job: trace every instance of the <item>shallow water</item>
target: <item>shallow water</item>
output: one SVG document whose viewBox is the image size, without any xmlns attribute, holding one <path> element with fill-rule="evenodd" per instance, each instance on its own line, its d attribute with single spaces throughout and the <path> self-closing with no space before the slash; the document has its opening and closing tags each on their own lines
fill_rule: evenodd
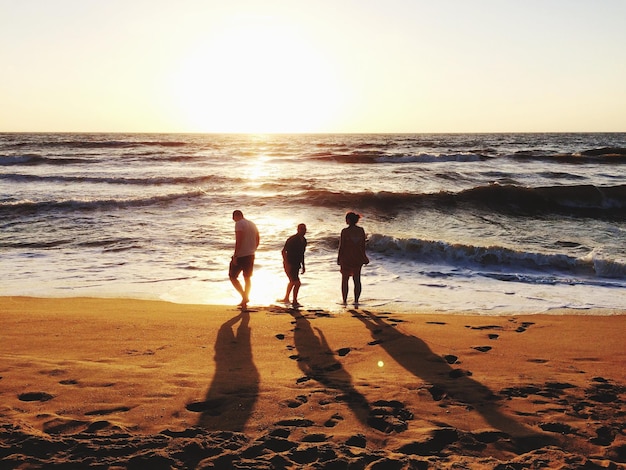
<svg viewBox="0 0 626 470">
<path fill-rule="evenodd" d="M 626 134 L 295 135 L 285 136 L 157 134 L 0 134 L 0 269 L 3 274 L 1 295 L 71 296 L 82 295 L 157 298 L 180 303 L 238 303 L 235 293 L 226 276 L 234 244 L 232 210 L 239 209 L 258 226 L 262 236 L 253 281 L 252 304 L 265 305 L 283 297 L 286 284 L 280 256 L 281 245 L 301 221 L 308 225 L 307 267 L 299 300 L 308 307 L 340 310 L 339 274 L 336 259 L 338 236 L 347 210 L 356 210 L 367 233 L 370 264 L 364 268 L 362 307 L 399 310 L 478 311 L 485 313 L 544 311 L 556 308 L 624 308 L 626 304 Z"/>
</svg>

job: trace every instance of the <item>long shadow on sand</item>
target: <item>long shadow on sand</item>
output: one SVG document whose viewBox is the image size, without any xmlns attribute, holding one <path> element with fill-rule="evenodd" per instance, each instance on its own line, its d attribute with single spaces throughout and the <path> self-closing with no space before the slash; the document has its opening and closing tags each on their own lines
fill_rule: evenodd
<svg viewBox="0 0 626 470">
<path fill-rule="evenodd" d="M 340 393 L 334 399 L 339 402 L 345 402 L 357 418 L 362 424 L 367 424 L 371 409 L 367 399 L 355 389 L 350 375 L 335 358 L 334 354 L 322 332 L 317 328 L 313 329 L 308 319 L 299 312 L 291 312 L 295 319 L 294 338 L 295 346 L 298 352 L 298 365 L 305 376 L 298 381 L 303 382 L 312 379 L 328 388 Z"/>
<path fill-rule="evenodd" d="M 366 326 L 375 340 L 372 344 L 376 344 L 381 347 L 400 365 L 409 373 L 430 384 L 429 390 L 434 400 L 442 400 L 445 396 L 464 406 L 469 406 L 484 417 L 490 425 L 514 438 L 520 448 L 532 449 L 549 444 L 550 437 L 536 432 L 502 413 L 497 403 L 498 397 L 487 387 L 468 376 L 466 371 L 454 368 L 430 349 L 426 343 L 417 337 L 404 334 L 382 319 L 367 311 L 362 312 L 351 310 L 352 314 Z"/>
<path fill-rule="evenodd" d="M 210 430 L 218 430 L 243 431 L 245 426 L 251 415 L 258 398 L 259 388 L 259 373 L 253 361 L 251 345 L 251 339 L 249 323 L 250 317 L 248 312 L 243 312 L 224 323 L 219 329 L 215 345 L 215 374 L 204 401 L 187 404 L 187 410 L 201 413 L 198 422 L 198 426 Z M 239 321 L 239 325 L 234 333 L 233 328 Z"/>
</svg>

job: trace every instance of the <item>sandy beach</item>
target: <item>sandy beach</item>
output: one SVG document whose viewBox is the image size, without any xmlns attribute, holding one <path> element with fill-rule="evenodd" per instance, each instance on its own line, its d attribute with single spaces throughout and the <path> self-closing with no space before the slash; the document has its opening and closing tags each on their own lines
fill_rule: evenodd
<svg viewBox="0 0 626 470">
<path fill-rule="evenodd" d="M 231 306 L 185 305 L 154 301 L 82 298 L 52 299 L 4 297 L 0 299 L 2 326 L 0 337 L 0 468 L 28 469 L 53 468 L 318 468 L 322 469 L 483 468 L 513 469 L 538 468 L 626 468 L 626 351 L 623 338 L 626 311 L 582 312 L 572 311 L 504 316 L 415 314 L 349 309 L 340 314 L 305 308 L 296 311 L 277 306 L 252 307 L 244 313 Z"/>
</svg>

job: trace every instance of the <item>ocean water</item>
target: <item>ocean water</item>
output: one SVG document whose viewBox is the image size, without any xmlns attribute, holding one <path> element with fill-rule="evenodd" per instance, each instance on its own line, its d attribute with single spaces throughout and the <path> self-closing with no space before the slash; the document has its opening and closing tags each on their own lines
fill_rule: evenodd
<svg viewBox="0 0 626 470">
<path fill-rule="evenodd" d="M 363 269 L 362 307 L 374 310 L 499 313 L 516 312 L 544 312 L 563 307 L 586 311 L 593 308 L 626 309 L 626 134 L 470 134 L 292 135 L 106 134 L 0 134 L 0 295 L 124 297 L 158 299 L 174 302 L 235 305 L 239 300 L 226 275 L 234 244 L 233 209 L 239 209 L 260 228 L 261 238 L 253 280 L 251 305 L 268 305 L 283 297 L 286 282 L 279 250 L 301 222 L 308 224 L 307 270 L 299 299 L 306 307 L 341 311 L 340 276 L 336 262 L 338 239 L 347 210 L 358 211 L 367 236 L 370 264 Z"/>
</svg>

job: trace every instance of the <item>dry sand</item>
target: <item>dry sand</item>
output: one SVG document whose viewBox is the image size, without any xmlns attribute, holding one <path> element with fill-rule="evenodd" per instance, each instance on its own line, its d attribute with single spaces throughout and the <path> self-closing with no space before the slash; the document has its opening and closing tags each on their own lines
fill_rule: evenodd
<svg viewBox="0 0 626 470">
<path fill-rule="evenodd" d="M 330 469 L 473 468 L 521 469 L 530 468 L 626 468 L 626 350 L 623 339 L 626 311 L 544 314 L 507 316 L 400 314 L 360 309 L 337 314 L 303 308 L 298 311 L 277 307 L 254 307 L 243 313 L 233 307 L 186 305 L 123 299 L 42 299 L 0 297 L 0 468 L 49 468 L 325 468 Z"/>
</svg>

